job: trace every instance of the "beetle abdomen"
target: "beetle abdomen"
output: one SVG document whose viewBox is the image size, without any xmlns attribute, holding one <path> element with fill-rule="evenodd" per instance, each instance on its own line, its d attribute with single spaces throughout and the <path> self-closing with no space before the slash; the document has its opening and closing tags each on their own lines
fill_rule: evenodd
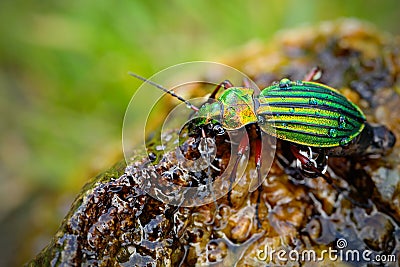
<svg viewBox="0 0 400 267">
<path fill-rule="evenodd" d="M 259 124 L 262 130 L 269 134 L 281 139 L 304 145 L 318 147 L 332 147 L 341 145 L 345 145 L 360 133 L 364 127 L 365 117 L 361 110 L 336 90 L 325 85 L 312 82 L 298 81 L 294 82 L 284 78 L 280 83 L 271 86 L 264 89 L 258 97 L 260 105 L 257 110 L 259 118 Z"/>
</svg>

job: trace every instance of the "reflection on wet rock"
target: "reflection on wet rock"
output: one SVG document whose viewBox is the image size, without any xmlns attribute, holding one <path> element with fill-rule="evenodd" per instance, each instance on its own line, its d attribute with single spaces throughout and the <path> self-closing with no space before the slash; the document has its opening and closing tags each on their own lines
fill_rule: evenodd
<svg viewBox="0 0 400 267">
<path fill-rule="evenodd" d="M 200 140 L 193 136 L 181 145 L 181 156 L 174 147 L 174 142 L 178 137 L 178 131 L 172 131 L 165 142 L 165 151 L 160 151 L 157 142 L 150 146 L 151 160 L 140 150 L 127 166 L 121 163 L 97 177 L 84 187 L 52 241 L 29 265 L 77 266 L 82 265 L 105 266 L 237 266 L 259 266 L 263 264 L 288 264 L 287 261 L 269 257 L 270 250 L 312 250 L 319 255 L 325 250 L 334 249 L 337 257 L 341 253 L 370 250 L 372 255 L 396 255 L 397 263 L 387 263 L 388 266 L 396 266 L 400 259 L 400 158 L 400 141 L 385 155 L 370 155 L 366 157 L 330 157 L 327 172 L 344 191 L 340 193 L 320 177 L 300 179 L 296 170 L 284 167 L 285 144 L 278 141 L 276 158 L 261 189 L 249 192 L 249 184 L 254 174 L 254 152 L 250 153 L 249 163 L 241 178 L 237 176 L 231 193 L 201 206 L 191 205 L 181 206 L 169 205 L 148 195 L 154 182 L 166 190 L 152 192 L 168 199 L 178 191 L 171 185 L 206 187 L 210 178 L 216 180 L 229 163 L 230 155 L 225 134 L 214 137 L 216 158 L 211 169 L 203 169 L 190 162 L 180 163 L 183 157 L 197 160 L 201 155 L 197 149 Z M 323 69 L 322 82 L 338 89 L 362 109 L 369 122 L 384 124 L 398 139 L 400 135 L 400 101 L 399 94 L 400 60 L 398 39 L 382 36 L 379 31 L 354 20 L 343 20 L 282 33 L 268 46 L 252 46 L 238 55 L 226 59 L 226 63 L 243 71 L 264 87 L 284 77 L 299 81 L 311 67 L 318 65 Z M 295 266 L 302 265 L 305 261 L 299 259 L 289 262 Z M 334 264 L 349 260 L 341 257 Z M 221 183 L 220 188 L 228 188 L 228 183 Z M 322 263 L 329 264 L 329 259 L 325 258 Z M 285 80 L 281 80 L 282 87 L 286 87 Z M 258 207 L 259 221 L 255 215 Z M 209 197 L 204 190 L 204 198 Z"/>
</svg>

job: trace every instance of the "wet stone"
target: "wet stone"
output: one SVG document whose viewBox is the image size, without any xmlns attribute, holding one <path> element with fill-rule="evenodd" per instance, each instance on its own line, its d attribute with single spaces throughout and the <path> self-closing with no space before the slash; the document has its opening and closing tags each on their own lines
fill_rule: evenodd
<svg viewBox="0 0 400 267">
<path fill-rule="evenodd" d="M 395 243 L 394 236 L 394 226 L 390 219 L 378 213 L 371 216 L 366 216 L 358 223 L 359 229 L 359 236 L 361 240 L 363 240 L 368 247 L 376 251 L 381 251 L 385 252 L 389 254 L 393 251 Z"/>
<path fill-rule="evenodd" d="M 395 255 L 398 262 L 383 264 L 387 266 L 398 266 L 400 255 L 400 141 L 384 155 L 374 155 L 370 157 L 329 157 L 327 173 L 343 191 L 339 192 L 321 178 L 304 178 L 292 163 L 296 162 L 286 142 L 277 141 L 275 159 L 260 190 L 249 192 L 249 184 L 254 174 L 255 131 L 249 130 L 250 151 L 248 164 L 241 177 L 236 177 L 232 192 L 206 204 L 187 207 L 166 204 L 149 195 L 155 183 L 166 190 L 164 194 L 172 196 L 177 192 L 172 185 L 191 186 L 207 185 L 209 179 L 217 181 L 229 164 L 230 150 L 226 132 L 213 136 L 215 159 L 212 163 L 215 168 L 196 170 L 203 163 L 183 162 L 183 159 L 200 159 L 202 154 L 197 150 L 201 136 L 188 137 L 181 142 L 181 154 L 177 153 L 176 142 L 180 131 L 172 129 L 162 146 L 155 140 L 150 140 L 149 151 L 136 150 L 127 165 L 122 162 L 91 180 L 81 191 L 51 242 L 27 266 L 191 266 L 257 266 L 280 264 L 298 266 L 309 264 L 301 260 L 287 262 L 261 257 L 264 249 L 304 250 L 313 249 L 317 252 L 330 248 L 339 250 L 338 240 L 346 240 L 345 250 L 371 250 L 372 255 Z M 319 66 L 323 69 L 322 82 L 343 92 L 349 91 L 357 96 L 351 99 L 367 114 L 368 121 L 385 124 L 400 140 L 400 110 L 399 85 L 400 69 L 399 40 L 388 35 L 382 36 L 380 31 L 354 20 L 343 20 L 291 31 L 278 36 L 268 47 L 251 48 L 258 53 L 238 53 L 227 58 L 224 62 L 243 71 L 251 77 L 270 77 L 259 80 L 261 89 L 271 85 L 261 83 L 282 77 L 289 77 L 293 80 L 302 79 L 311 66 Z M 346 119 L 338 118 L 338 128 L 345 127 Z M 288 82 L 282 79 L 278 86 L 287 88 Z M 218 186 L 216 193 L 228 185 L 226 181 Z M 349 141 L 342 138 L 341 145 L 346 145 Z M 325 258 L 324 265 L 333 263 Z M 259 213 L 259 223 L 256 218 L 256 208 Z M 274 61 L 267 60 L 274 54 Z M 359 264 L 366 267 L 366 261 Z M 341 264 L 339 259 L 334 264 Z"/>
</svg>

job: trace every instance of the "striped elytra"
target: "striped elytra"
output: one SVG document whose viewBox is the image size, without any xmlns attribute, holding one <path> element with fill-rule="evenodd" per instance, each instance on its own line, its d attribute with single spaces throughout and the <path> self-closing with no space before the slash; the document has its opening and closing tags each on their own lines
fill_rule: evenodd
<svg viewBox="0 0 400 267">
<path fill-rule="evenodd" d="M 328 86 L 314 82 L 298 81 L 291 81 L 287 79 L 283 79 L 278 83 L 274 84 L 264 89 L 257 98 L 259 106 L 255 112 L 259 118 L 258 123 L 260 127 L 263 131 L 280 139 L 286 140 L 291 142 L 314 147 L 332 147 L 347 144 L 362 131 L 366 118 L 359 108 L 336 90 Z"/>
</svg>

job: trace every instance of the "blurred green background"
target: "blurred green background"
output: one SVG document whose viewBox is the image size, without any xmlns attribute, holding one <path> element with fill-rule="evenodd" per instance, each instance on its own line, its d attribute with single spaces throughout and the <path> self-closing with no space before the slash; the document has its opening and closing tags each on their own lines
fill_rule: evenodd
<svg viewBox="0 0 400 267">
<path fill-rule="evenodd" d="M 25 1 L 17 0 L 0 3 L 0 176 L 0 266 L 20 265 L 32 257 L 49 242 L 76 195 L 88 179 L 122 159 L 121 130 L 125 109 L 132 95 L 140 82 L 128 76 L 127 71 L 133 71 L 147 77 L 164 68 L 182 62 L 196 60 L 214 60 L 224 55 L 235 54 L 239 47 L 254 39 L 267 43 L 278 30 L 345 17 L 356 17 L 372 22 L 384 31 L 399 34 L 400 2 L 395 0 L 379 1 L 370 0 L 334 1 L 290 1 L 286 0 L 260 1 L 191 1 L 181 0 L 159 1 Z"/>
</svg>

